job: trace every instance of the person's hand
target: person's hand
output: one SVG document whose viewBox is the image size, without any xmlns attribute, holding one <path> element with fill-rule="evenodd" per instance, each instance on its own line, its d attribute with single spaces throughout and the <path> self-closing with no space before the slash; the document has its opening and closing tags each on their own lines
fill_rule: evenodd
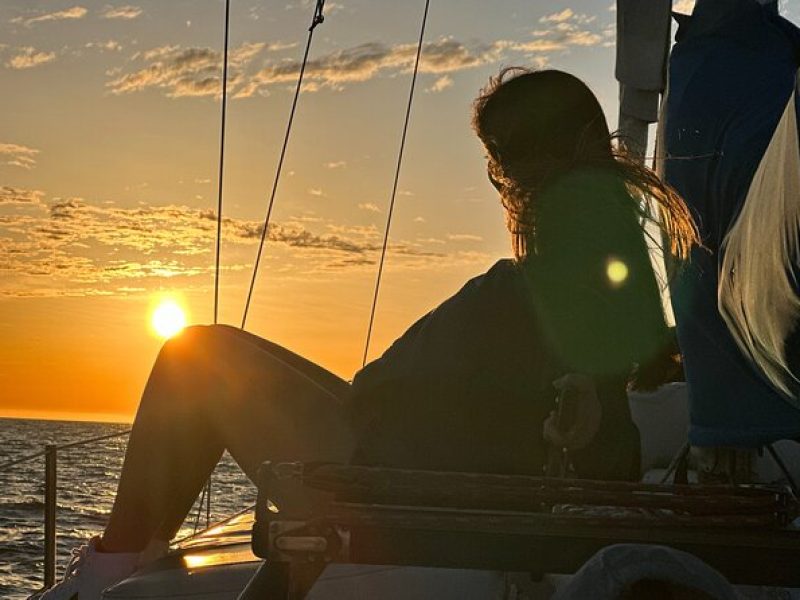
<svg viewBox="0 0 800 600">
<path fill-rule="evenodd" d="M 650 392 L 667 383 L 679 381 L 685 381 L 685 377 L 681 353 L 677 339 L 676 331 L 673 326 L 669 331 L 667 339 L 661 349 L 649 360 L 637 365 L 630 380 L 629 389 L 633 391 Z"/>
<path fill-rule="evenodd" d="M 543 434 L 545 441 L 558 448 L 570 450 L 577 450 L 585 447 L 593 440 L 599 429 L 602 416 L 602 409 L 593 380 L 589 376 L 576 373 L 570 373 L 554 381 L 553 385 L 559 394 L 560 402 L 559 409 L 552 411 L 549 417 L 544 421 Z M 563 422 L 567 412 L 575 416 L 570 423 Z"/>
</svg>

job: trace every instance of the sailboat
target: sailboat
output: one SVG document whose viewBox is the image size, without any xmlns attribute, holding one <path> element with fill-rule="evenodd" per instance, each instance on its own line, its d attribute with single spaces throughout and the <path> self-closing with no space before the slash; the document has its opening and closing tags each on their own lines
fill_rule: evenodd
<svg viewBox="0 0 800 600">
<path fill-rule="evenodd" d="M 795 517 L 796 499 L 789 491 L 754 487 L 712 491 L 702 486 L 677 489 L 658 484 L 673 469 L 657 469 L 682 449 L 689 422 L 685 385 L 676 383 L 653 394 L 631 395 L 631 410 L 642 435 L 645 481 L 641 484 L 610 484 L 570 481 L 543 485 L 538 478 L 419 473 L 332 465 L 313 466 L 293 464 L 263 466 L 258 505 L 174 545 L 168 554 L 105 592 L 106 599 L 179 597 L 211 599 L 261 597 L 277 590 L 278 597 L 340 598 L 360 596 L 359 582 L 369 580 L 371 597 L 386 597 L 408 585 L 428 585 L 425 597 L 435 597 L 439 574 L 425 567 L 456 569 L 470 591 L 460 597 L 481 597 L 480 579 L 465 575 L 467 569 L 517 571 L 539 565 L 538 580 L 530 583 L 529 597 L 548 598 L 559 585 L 559 576 L 571 573 L 597 548 L 616 542 L 668 543 L 693 549 L 736 582 L 800 586 L 800 575 L 795 573 L 800 553 L 799 533 L 785 527 Z M 563 514 L 521 509 L 520 501 L 568 510 L 570 504 L 587 504 L 603 508 L 604 503 L 634 509 L 643 498 L 648 507 L 674 511 L 653 533 L 653 521 L 619 520 L 593 515 L 573 519 Z M 626 102 L 619 122 L 633 149 L 645 154 L 649 118 L 625 112 Z M 618 68 L 623 99 L 664 90 L 638 86 L 635 76 L 625 68 Z M 665 47 L 660 66 L 665 65 L 670 23 L 661 21 L 657 41 Z M 305 53 L 307 58 L 314 29 L 322 20 L 323 0 L 316 4 Z M 800 452 L 791 447 L 790 468 L 800 464 Z M 619 35 L 641 36 L 642 31 L 629 28 Z M 413 78 L 406 116 L 407 127 L 414 87 Z M 778 479 L 763 463 L 764 478 Z M 359 484 L 359 497 L 350 496 L 351 485 Z M 424 17 L 416 60 L 423 47 Z M 369 545 L 380 532 L 383 546 Z M 302 83 L 302 69 L 293 106 L 297 103 Z M 268 229 L 274 189 L 263 232 Z M 680 510 L 695 518 L 690 527 Z M 481 544 L 497 549 L 489 557 Z M 455 553 L 458 543 L 472 544 Z M 381 283 L 379 270 L 374 299 Z M 625 56 L 618 64 L 627 67 Z"/>
</svg>

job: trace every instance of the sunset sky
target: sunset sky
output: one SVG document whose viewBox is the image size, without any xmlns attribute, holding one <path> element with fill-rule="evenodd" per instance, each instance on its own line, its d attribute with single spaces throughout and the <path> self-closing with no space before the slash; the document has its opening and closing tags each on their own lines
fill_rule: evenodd
<svg viewBox="0 0 800 600">
<path fill-rule="evenodd" d="M 148 325 L 150 313 L 161 298 L 173 298 L 187 309 L 190 324 L 212 321 L 213 279 L 223 2 L 219 0 L 136 1 L 132 3 L 10 0 L 0 4 L 0 391 L 0 416 L 131 419 L 160 342 Z M 350 378 L 360 365 L 423 1 L 343 0 L 327 3 L 325 21 L 317 31 L 247 328 Z M 504 65 L 549 66 L 576 73 L 594 88 L 614 126 L 616 122 L 616 85 L 613 76 L 615 14 L 609 0 L 549 1 L 433 0 L 370 355 L 374 357 L 417 318 L 510 251 L 498 198 L 486 180 L 481 148 L 469 128 L 470 104 L 480 87 Z M 233 0 L 220 321 L 238 325 L 313 5 L 308 0 Z"/>
</svg>

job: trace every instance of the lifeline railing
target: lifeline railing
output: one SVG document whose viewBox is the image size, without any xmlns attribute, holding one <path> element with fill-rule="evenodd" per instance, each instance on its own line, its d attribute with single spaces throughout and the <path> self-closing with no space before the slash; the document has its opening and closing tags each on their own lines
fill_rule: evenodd
<svg viewBox="0 0 800 600">
<path fill-rule="evenodd" d="M 44 456 L 45 460 L 44 517 L 44 588 L 50 587 L 55 584 L 56 568 L 57 479 L 58 451 L 83 446 L 110 439 L 127 436 L 132 430 L 112 433 L 63 444 L 46 444 L 44 450 L 17 458 L 0 465 L 0 472 L 15 466 Z M 210 477 L 203 490 L 194 523 L 195 533 L 199 523 L 200 513 L 205 500 L 206 516 L 206 526 L 210 525 L 211 500 Z"/>
</svg>

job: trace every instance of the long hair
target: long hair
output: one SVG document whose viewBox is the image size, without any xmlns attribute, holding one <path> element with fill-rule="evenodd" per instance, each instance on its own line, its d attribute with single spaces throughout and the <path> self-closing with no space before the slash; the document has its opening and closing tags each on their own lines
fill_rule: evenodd
<svg viewBox="0 0 800 600">
<path fill-rule="evenodd" d="M 658 178 L 654 172 L 628 155 L 623 144 L 617 143 L 611 134 L 601 107 L 591 90 L 578 78 L 558 70 L 533 71 L 518 67 L 509 67 L 493 77 L 474 102 L 473 127 L 488 152 L 488 175 L 500 194 L 505 210 L 515 258 L 520 261 L 535 249 L 537 198 L 545 187 L 559 175 L 579 167 L 594 166 L 616 171 L 627 187 L 642 225 L 643 234 L 647 234 L 647 222 L 656 223 L 663 233 L 663 240 L 654 240 L 663 250 L 679 259 L 687 259 L 691 247 L 698 242 L 698 232 L 688 208 L 676 192 Z"/>
</svg>

